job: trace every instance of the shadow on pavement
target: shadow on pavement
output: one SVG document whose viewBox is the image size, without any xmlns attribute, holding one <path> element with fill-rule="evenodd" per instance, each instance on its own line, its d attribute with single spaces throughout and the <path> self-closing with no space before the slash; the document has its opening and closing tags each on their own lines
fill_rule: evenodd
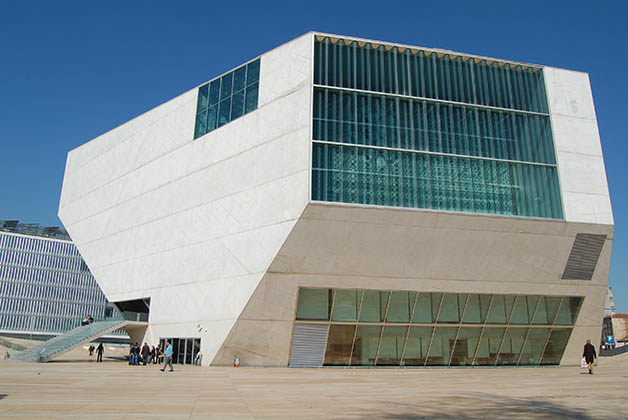
<svg viewBox="0 0 628 420">
<path fill-rule="evenodd" d="M 551 420 L 559 419 L 588 420 L 595 419 L 579 409 L 571 408 L 549 401 L 529 399 L 505 399 L 501 397 L 493 401 L 487 399 L 487 394 L 481 394 L 477 399 L 465 397 L 461 399 L 453 397 L 449 399 L 441 399 L 437 401 L 429 401 L 405 406 L 399 405 L 396 409 L 392 408 L 386 412 L 372 413 L 363 418 L 419 420 L 423 419 L 441 419 L 446 420 L 463 419 L 528 419 Z"/>
</svg>

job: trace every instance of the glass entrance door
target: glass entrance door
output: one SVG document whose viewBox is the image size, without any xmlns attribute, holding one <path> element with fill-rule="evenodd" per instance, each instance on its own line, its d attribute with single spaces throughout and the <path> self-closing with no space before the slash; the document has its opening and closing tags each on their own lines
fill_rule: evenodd
<svg viewBox="0 0 628 420">
<path fill-rule="evenodd" d="M 165 342 L 169 340 L 173 348 L 173 363 L 189 365 L 193 364 L 196 356 L 200 350 L 201 338 L 160 338 L 160 347 L 165 348 Z"/>
</svg>

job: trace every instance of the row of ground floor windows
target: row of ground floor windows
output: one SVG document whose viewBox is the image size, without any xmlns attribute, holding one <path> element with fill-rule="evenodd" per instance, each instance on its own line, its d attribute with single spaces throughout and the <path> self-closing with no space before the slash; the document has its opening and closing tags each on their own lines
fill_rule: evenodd
<svg viewBox="0 0 628 420">
<path fill-rule="evenodd" d="M 324 365 L 331 366 L 499 366 L 554 365 L 559 364 L 571 332 L 571 328 L 525 327 L 408 326 L 372 325 L 331 325 L 328 334 Z"/>
</svg>

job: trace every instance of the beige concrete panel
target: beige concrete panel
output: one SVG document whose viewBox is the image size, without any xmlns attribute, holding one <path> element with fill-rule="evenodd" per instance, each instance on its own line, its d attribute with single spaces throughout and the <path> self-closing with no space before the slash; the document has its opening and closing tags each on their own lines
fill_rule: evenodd
<svg viewBox="0 0 628 420">
<path fill-rule="evenodd" d="M 293 321 L 295 317 L 297 294 L 299 284 L 292 275 L 266 273 L 240 315 L 239 319 L 244 320 Z"/>
<path fill-rule="evenodd" d="M 289 358 L 290 345 L 292 329 L 292 322 L 278 321 L 268 321 L 238 320 L 222 347 L 211 364 L 215 366 L 225 366 L 233 364 L 233 358 L 236 353 L 240 355 L 241 366 L 287 366 Z"/>
</svg>

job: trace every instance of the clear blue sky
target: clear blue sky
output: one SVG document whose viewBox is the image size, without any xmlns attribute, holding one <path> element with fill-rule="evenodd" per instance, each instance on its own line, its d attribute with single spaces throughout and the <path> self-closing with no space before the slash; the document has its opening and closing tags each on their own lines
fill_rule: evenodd
<svg viewBox="0 0 628 420">
<path fill-rule="evenodd" d="M 628 1 L 406 1 L 288 1 L 284 2 L 152 1 L 42 1 L 38 2 L 0 0 L 0 218 L 60 225 L 56 215 L 67 151 L 219 74 L 305 32 L 312 30 L 446 49 L 584 71 L 590 73 L 616 226 L 610 281 L 614 289 L 618 311 L 628 312 L 628 231 L 626 227 L 628 206 L 626 113 L 628 54 Z"/>
</svg>

